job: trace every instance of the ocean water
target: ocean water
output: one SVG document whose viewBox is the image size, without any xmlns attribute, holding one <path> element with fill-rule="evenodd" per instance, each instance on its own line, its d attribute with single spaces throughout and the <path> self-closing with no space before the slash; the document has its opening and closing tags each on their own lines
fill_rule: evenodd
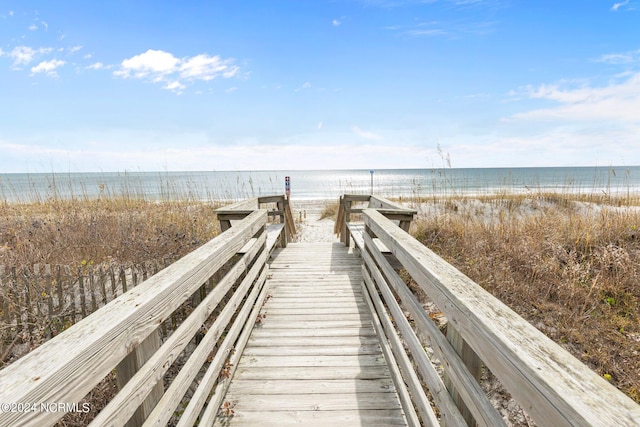
<svg viewBox="0 0 640 427">
<path fill-rule="evenodd" d="M 292 199 L 306 200 L 315 199 L 333 199 L 344 193 L 363 194 L 371 193 L 385 197 L 421 197 L 455 195 L 491 194 L 504 192 L 519 193 L 546 191 L 619 194 L 640 193 L 640 166 L 616 167 L 482 168 L 408 169 L 293 171 L 129 172 L 0 174 L 0 201 L 43 201 L 51 198 L 94 197 L 117 195 L 127 195 L 157 200 L 189 197 L 200 200 L 237 200 L 251 197 L 285 193 L 285 177 L 290 177 Z"/>
</svg>

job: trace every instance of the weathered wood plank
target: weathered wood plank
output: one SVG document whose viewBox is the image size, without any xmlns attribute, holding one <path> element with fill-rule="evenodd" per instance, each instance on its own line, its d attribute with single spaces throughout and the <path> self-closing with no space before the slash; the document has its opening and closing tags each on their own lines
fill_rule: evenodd
<svg viewBox="0 0 640 427">
<path fill-rule="evenodd" d="M 313 394 L 300 394 L 294 387 L 289 394 L 280 394 L 276 395 L 266 394 L 257 394 L 243 395 L 240 400 L 233 394 L 228 394 L 225 399 L 238 402 L 234 409 L 238 412 L 249 411 L 267 411 L 278 409 L 305 411 L 321 411 L 382 409 L 400 409 L 400 404 L 398 400 L 386 392 L 357 393 Z"/>
<path fill-rule="evenodd" d="M 316 329 L 294 328 L 280 329 L 264 327 L 257 327 L 253 332 L 252 336 L 256 338 L 265 337 L 270 337 L 274 338 L 279 337 L 330 337 L 351 336 L 355 337 L 362 336 L 362 337 L 375 335 L 375 331 L 372 327 L 366 328 L 357 327 L 355 328 L 336 328 Z"/>
<path fill-rule="evenodd" d="M 281 355 L 275 355 L 273 356 L 243 356 L 239 361 L 246 367 L 333 367 L 354 366 L 358 367 L 381 366 L 385 366 L 385 361 L 383 355 L 331 356 L 327 355 L 317 356 Z"/>
<path fill-rule="evenodd" d="M 359 321 L 358 325 L 360 326 L 371 320 L 370 316 L 362 313 L 343 313 L 337 317 L 335 313 L 313 314 L 280 314 L 267 310 L 263 312 L 268 315 L 263 324 L 263 326 L 270 326 L 271 323 L 275 321 L 282 321 L 294 323 L 297 322 L 329 322 L 327 321 L 336 322 Z"/>
<path fill-rule="evenodd" d="M 325 308 L 313 306 L 306 308 L 292 308 L 286 305 L 278 305 L 274 304 L 269 306 L 265 306 L 264 309 L 268 312 L 270 317 L 279 316 L 302 315 L 333 315 L 334 319 L 338 315 L 342 319 L 342 315 L 349 314 L 361 314 L 359 315 L 367 314 L 368 312 L 365 306 L 355 304 L 351 306 L 331 308 Z"/>
<path fill-rule="evenodd" d="M 256 382 L 248 380 L 239 380 L 234 381 L 234 391 L 237 395 L 252 394 L 250 395 L 269 394 L 277 395 L 286 394 L 291 394 L 292 390 L 296 390 L 298 394 L 321 394 L 360 393 L 395 393 L 395 388 L 390 378 L 368 380 L 356 379 L 334 380 L 269 380 L 261 382 L 260 386 L 256 388 Z"/>
<path fill-rule="evenodd" d="M 355 345 L 347 346 L 343 345 L 323 346 L 297 346 L 293 345 L 289 346 L 255 346 L 246 348 L 243 354 L 247 356 L 268 355 L 322 355 L 372 355 L 381 354 L 380 346 L 377 343 L 369 345 Z"/>
<path fill-rule="evenodd" d="M 371 321 L 361 319 L 355 320 L 294 320 L 296 319 L 288 320 L 270 320 L 267 313 L 267 318 L 263 321 L 262 328 L 267 324 L 269 328 L 278 329 L 287 329 L 291 328 L 296 329 L 321 329 L 344 328 L 371 328 Z"/>
<path fill-rule="evenodd" d="M 251 368 L 239 366 L 236 372 L 235 378 L 259 380 L 294 379 L 307 380 L 311 379 L 320 380 L 343 379 L 369 379 L 390 378 L 389 369 L 385 366 L 370 367 L 364 370 L 357 366 L 337 367 L 289 367 L 285 369 L 279 368 L 267 368 L 263 367 Z"/>
<path fill-rule="evenodd" d="M 244 411 L 235 413 L 233 417 L 218 416 L 216 425 L 233 426 L 274 426 L 303 425 L 307 427 L 350 426 L 385 426 L 406 425 L 404 418 L 395 410 L 363 410 L 319 411 L 298 411 L 286 410 L 263 412 Z"/>
</svg>

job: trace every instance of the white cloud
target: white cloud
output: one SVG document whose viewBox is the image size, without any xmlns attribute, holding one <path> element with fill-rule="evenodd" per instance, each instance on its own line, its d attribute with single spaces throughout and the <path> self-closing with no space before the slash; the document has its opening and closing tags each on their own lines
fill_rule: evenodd
<svg viewBox="0 0 640 427">
<path fill-rule="evenodd" d="M 26 46 L 18 46 L 13 49 L 8 55 L 14 60 L 13 66 L 16 67 L 23 65 L 28 65 L 34 58 L 37 52 L 33 48 Z"/>
<path fill-rule="evenodd" d="M 32 75 L 39 73 L 45 73 L 53 77 L 57 75 L 55 70 L 60 67 L 62 67 L 65 63 L 65 61 L 53 59 L 49 61 L 44 61 L 35 66 L 31 68 Z"/>
<path fill-rule="evenodd" d="M 120 70 L 114 72 L 114 75 L 125 78 L 131 77 L 140 78 L 145 78 L 149 76 L 156 76 L 164 74 L 169 74 L 175 72 L 180 60 L 167 52 L 151 49 L 144 53 L 122 61 Z"/>
<path fill-rule="evenodd" d="M 171 91 L 180 95 L 185 88 L 186 90 L 186 86 L 182 84 L 178 81 L 172 81 L 174 82 L 167 83 L 163 88 Z"/>
<path fill-rule="evenodd" d="M 312 86 L 313 85 L 309 82 L 306 82 L 299 87 L 294 90 L 296 92 L 298 92 L 306 89 L 310 89 Z"/>
<path fill-rule="evenodd" d="M 48 32 L 48 26 L 47 22 L 43 21 L 41 21 L 41 25 L 45 28 L 45 32 Z"/>
<path fill-rule="evenodd" d="M 416 29 L 414 30 L 409 30 L 404 33 L 408 35 L 414 37 L 433 36 L 441 36 L 450 34 L 446 31 L 441 29 Z"/>
<path fill-rule="evenodd" d="M 5 56 L 6 55 L 13 59 L 12 69 L 16 70 L 21 69 L 21 67 L 29 64 L 38 56 L 47 55 L 53 52 L 55 50 L 49 47 L 47 48 L 38 48 L 37 50 L 28 46 L 18 46 L 13 48 L 10 52 L 5 52 Z"/>
<path fill-rule="evenodd" d="M 31 24 L 28 28 L 28 30 L 32 31 L 36 31 L 38 28 L 39 27 L 35 24 Z"/>
<path fill-rule="evenodd" d="M 221 75 L 225 78 L 233 77 L 238 72 L 239 68 L 231 63 L 234 61 L 230 59 L 223 60 L 218 56 L 214 56 L 212 57 L 205 54 L 201 54 L 194 57 L 183 60 L 180 66 L 180 75 L 182 78 L 193 79 L 197 79 L 207 81 L 212 80 Z"/>
<path fill-rule="evenodd" d="M 234 59 L 223 59 L 218 56 L 210 56 L 206 54 L 200 54 L 193 57 L 178 58 L 169 52 L 149 49 L 148 51 L 139 55 L 123 60 L 119 69 L 114 72 L 114 76 L 125 78 L 134 78 L 148 80 L 154 83 L 160 83 L 164 84 L 163 88 L 179 93 L 187 87 L 184 81 L 209 81 L 218 77 L 229 78 L 237 75 L 239 67 L 233 64 Z"/>
<path fill-rule="evenodd" d="M 9 12 L 9 16 L 13 16 L 14 15 L 14 11 L 12 10 L 10 11 Z"/>
<path fill-rule="evenodd" d="M 384 138 L 383 137 L 373 132 L 367 131 L 361 129 L 357 126 L 354 126 L 350 129 L 352 129 L 353 133 L 365 139 L 370 140 L 381 140 Z"/>
<path fill-rule="evenodd" d="M 98 70 L 101 69 L 105 68 L 104 64 L 101 62 L 97 62 L 85 67 L 88 69 Z"/>
<path fill-rule="evenodd" d="M 613 121 L 617 123 L 635 124 L 640 125 L 640 117 L 637 113 L 640 109 L 640 71 L 629 75 L 625 80 L 614 82 L 606 86 L 600 87 L 585 86 L 577 88 L 563 88 L 558 85 L 542 85 L 537 88 L 527 87 L 526 91 L 529 97 L 535 99 L 544 99 L 556 102 L 560 104 L 553 107 L 535 110 L 515 115 L 511 118 L 518 119 L 569 120 L 590 123 L 597 121 Z"/>
<path fill-rule="evenodd" d="M 342 22 L 340 20 L 336 19 L 332 20 L 332 25 L 336 27 L 340 26 Z"/>
<path fill-rule="evenodd" d="M 77 46 L 74 46 L 70 48 L 68 48 L 69 53 L 71 54 L 75 53 L 79 51 L 84 47 L 80 45 Z"/>
<path fill-rule="evenodd" d="M 614 3 L 614 4 L 611 8 L 612 11 L 617 11 L 623 6 L 627 5 L 629 2 L 629 0 L 625 0 L 625 1 L 617 3 Z"/>
<path fill-rule="evenodd" d="M 623 64 L 627 64 L 635 62 L 640 60 L 640 50 L 631 51 L 622 53 L 606 54 L 597 59 L 596 58 L 596 62 L 601 62 L 613 64 L 618 65 Z"/>
<path fill-rule="evenodd" d="M 318 131 L 319 130 L 323 128 L 323 123 L 324 122 L 320 121 L 317 126 Z"/>
</svg>

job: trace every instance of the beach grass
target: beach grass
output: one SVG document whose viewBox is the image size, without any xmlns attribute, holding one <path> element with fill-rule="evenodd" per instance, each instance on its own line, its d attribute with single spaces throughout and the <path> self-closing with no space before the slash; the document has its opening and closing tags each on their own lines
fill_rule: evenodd
<svg viewBox="0 0 640 427">
<path fill-rule="evenodd" d="M 19 268 L 36 264 L 58 264 L 76 266 L 81 263 L 124 262 L 136 263 L 152 259 L 173 258 L 181 257 L 220 233 L 214 210 L 217 204 L 207 201 L 203 202 L 190 199 L 153 200 L 124 196 L 111 196 L 96 198 L 55 198 L 42 201 L 11 203 L 0 203 L 0 264 Z"/>
<path fill-rule="evenodd" d="M 605 195 L 573 194 L 540 194 L 535 197 L 516 195 L 469 198 L 449 198 L 421 205 L 423 209 L 412 230 L 416 238 L 505 303 L 536 327 L 635 400 L 640 402 L 640 271 L 640 212 L 636 198 L 624 197 L 613 199 Z"/>
<path fill-rule="evenodd" d="M 332 202 L 327 202 L 322 209 L 319 220 L 322 220 L 328 218 L 335 220 L 338 212 L 339 206 L 339 202 L 337 201 L 330 201 Z"/>
</svg>

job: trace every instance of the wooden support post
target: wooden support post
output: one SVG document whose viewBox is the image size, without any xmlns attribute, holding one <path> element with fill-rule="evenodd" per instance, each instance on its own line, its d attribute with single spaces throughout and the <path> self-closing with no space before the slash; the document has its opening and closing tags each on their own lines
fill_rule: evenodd
<svg viewBox="0 0 640 427">
<path fill-rule="evenodd" d="M 223 232 L 231 228 L 231 221 L 229 220 L 219 220 L 220 224 L 221 232 Z"/>
<path fill-rule="evenodd" d="M 344 243 L 343 225 L 344 217 L 344 209 L 343 196 L 340 196 L 339 201 L 339 205 L 338 212 L 334 226 L 334 234 L 338 235 L 341 243 Z"/>
<path fill-rule="evenodd" d="M 53 294 L 53 290 L 52 275 L 51 268 L 50 264 L 45 264 L 45 287 L 47 296 L 48 318 L 50 321 L 54 313 Z"/>
<path fill-rule="evenodd" d="M 352 202 L 351 200 L 343 199 L 344 207 L 344 221 L 342 225 L 342 230 L 341 241 L 343 241 L 346 247 L 350 247 L 350 235 L 348 230 L 347 225 L 350 220 L 350 213 Z M 344 239 L 342 238 L 344 235 Z"/>
<path fill-rule="evenodd" d="M 295 226 L 295 222 L 290 206 L 290 201 L 287 199 L 285 199 L 285 210 L 284 208 L 286 223 L 285 222 L 287 228 L 288 226 L 290 236 L 291 238 L 295 235 L 297 231 Z"/>
<path fill-rule="evenodd" d="M 56 283 L 57 301 L 57 307 L 56 314 L 60 314 L 64 308 L 64 299 L 63 286 L 62 269 L 61 265 L 57 264 L 55 268 Z"/>
<path fill-rule="evenodd" d="M 288 229 L 287 224 L 285 213 L 285 203 L 283 198 L 282 200 L 277 202 L 277 208 L 279 212 L 281 212 L 279 216 L 281 224 L 285 224 L 284 231 L 281 235 L 281 247 L 286 248 L 288 242 L 291 240 L 289 227 Z"/>
<path fill-rule="evenodd" d="M 155 330 L 137 347 L 118 364 L 116 368 L 116 380 L 118 389 L 122 389 L 125 385 L 154 353 L 160 348 L 161 342 L 159 331 Z M 135 427 L 143 425 L 146 419 L 161 398 L 164 392 L 164 385 L 161 379 L 154 387 L 142 404 L 126 424 L 126 427 Z"/>
<path fill-rule="evenodd" d="M 82 319 L 83 319 L 87 316 L 86 297 L 84 285 L 84 278 L 83 274 L 82 267 L 79 267 L 78 270 L 79 291 L 80 295 L 81 309 Z"/>
<path fill-rule="evenodd" d="M 447 339 L 460 357 L 472 376 L 477 380 L 481 378 L 482 362 L 478 356 L 463 338 L 461 334 L 454 328 L 450 321 L 447 325 Z M 472 427 L 477 425 L 477 424 L 472 414 L 467 407 L 445 371 L 445 376 L 444 381 L 447 388 L 455 403 L 466 422 L 468 426 Z"/>
<path fill-rule="evenodd" d="M 408 233 L 410 228 L 411 222 L 411 220 L 400 220 L 399 227 L 403 230 Z"/>
</svg>

